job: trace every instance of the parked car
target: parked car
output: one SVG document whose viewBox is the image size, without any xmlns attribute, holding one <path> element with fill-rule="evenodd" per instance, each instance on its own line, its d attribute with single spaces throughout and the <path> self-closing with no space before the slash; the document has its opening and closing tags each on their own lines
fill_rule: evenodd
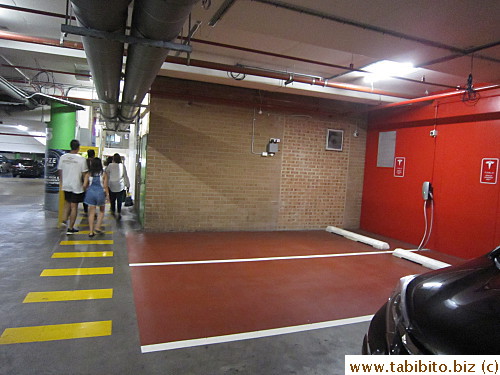
<svg viewBox="0 0 500 375">
<path fill-rule="evenodd" d="M 363 354 L 420 354 L 469 355 L 492 354 L 498 355 L 500 350 L 500 246 L 490 253 L 466 262 L 460 265 L 448 267 L 423 274 L 403 277 L 388 301 L 375 315 L 371 322 L 363 343 Z"/>
<path fill-rule="evenodd" d="M 7 173 L 11 171 L 11 162 L 8 158 L 3 155 L 0 155 L 0 173 Z"/>
<path fill-rule="evenodd" d="M 18 175 L 22 177 L 42 177 L 44 173 L 44 166 L 38 161 L 33 160 L 29 159 L 18 159 L 14 161 L 11 167 L 13 177 L 17 177 Z"/>
</svg>

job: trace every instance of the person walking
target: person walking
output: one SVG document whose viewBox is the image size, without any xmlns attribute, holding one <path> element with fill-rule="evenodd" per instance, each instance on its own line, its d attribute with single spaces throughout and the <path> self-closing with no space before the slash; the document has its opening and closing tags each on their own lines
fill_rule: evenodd
<svg viewBox="0 0 500 375">
<path fill-rule="evenodd" d="M 103 166 L 100 158 L 93 158 L 90 163 L 90 167 L 88 172 L 85 176 L 84 183 L 84 188 L 86 191 L 84 201 L 88 206 L 89 237 L 93 237 L 97 234 L 102 234 L 102 223 L 105 211 L 105 203 L 109 201 L 108 182 L 108 176 L 103 171 Z M 97 206 L 99 209 L 96 226 L 95 223 L 95 215 Z"/>
<path fill-rule="evenodd" d="M 107 156 L 106 159 L 103 164 L 104 164 L 105 168 L 106 167 L 113 162 L 113 156 Z"/>
<path fill-rule="evenodd" d="M 129 189 L 130 185 L 129 179 L 127 173 L 125 166 L 122 162 L 121 156 L 117 153 L 113 154 L 113 162 L 108 165 L 106 169 L 106 173 L 108 176 L 108 181 L 110 197 L 110 209 L 112 214 L 114 215 L 116 210 L 118 216 L 117 217 L 119 220 L 121 217 L 121 211 L 122 205 L 126 195 L 125 189 Z"/>
<path fill-rule="evenodd" d="M 92 159 L 95 158 L 95 151 L 92 149 L 88 149 L 87 152 L 87 157 L 86 162 L 87 160 L 87 166 L 89 170 L 90 168 L 90 164 Z M 84 200 L 83 204 L 83 208 L 85 213 L 88 213 L 88 205 L 87 205 Z"/>
<path fill-rule="evenodd" d="M 61 156 L 58 163 L 58 170 L 60 182 L 60 188 L 64 191 L 65 203 L 63 215 L 63 222 L 67 224 L 67 234 L 69 235 L 79 232 L 74 227 L 77 215 L 78 207 L 78 203 L 83 202 L 84 197 L 83 180 L 85 175 L 88 170 L 86 159 L 82 156 L 78 154 L 80 148 L 80 144 L 78 140 L 75 139 L 70 142 L 71 151 Z"/>
</svg>

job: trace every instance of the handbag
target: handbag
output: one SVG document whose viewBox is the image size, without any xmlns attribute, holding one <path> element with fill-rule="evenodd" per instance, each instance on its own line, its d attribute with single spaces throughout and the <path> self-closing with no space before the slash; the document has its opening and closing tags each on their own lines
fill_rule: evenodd
<svg viewBox="0 0 500 375">
<path fill-rule="evenodd" d="M 124 202 L 124 206 L 129 207 L 134 205 L 134 203 L 131 195 L 128 191 Z"/>
</svg>

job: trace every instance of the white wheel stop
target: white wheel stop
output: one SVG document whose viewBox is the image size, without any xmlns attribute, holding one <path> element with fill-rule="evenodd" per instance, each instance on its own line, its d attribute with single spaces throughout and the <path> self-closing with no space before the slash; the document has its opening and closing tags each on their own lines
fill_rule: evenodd
<svg viewBox="0 0 500 375">
<path fill-rule="evenodd" d="M 423 266 L 434 270 L 451 266 L 450 264 L 433 259 L 413 252 L 414 251 L 398 248 L 394 250 L 393 255 L 394 256 L 414 262 Z"/>
<path fill-rule="evenodd" d="M 346 238 L 357 242 L 361 242 L 369 245 L 377 249 L 386 250 L 391 249 L 388 243 L 378 240 L 365 236 L 352 232 L 339 228 L 332 226 L 327 226 L 326 231 L 340 235 Z"/>
</svg>

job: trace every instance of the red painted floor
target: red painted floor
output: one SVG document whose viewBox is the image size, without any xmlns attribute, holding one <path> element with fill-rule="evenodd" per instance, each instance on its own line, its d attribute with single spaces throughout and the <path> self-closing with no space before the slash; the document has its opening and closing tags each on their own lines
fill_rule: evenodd
<svg viewBox="0 0 500 375">
<path fill-rule="evenodd" d="M 398 279 L 405 275 L 429 271 L 416 264 L 394 257 L 390 254 L 368 254 L 379 250 L 323 231 L 302 232 L 266 232 L 150 233 L 128 234 L 127 241 L 130 263 L 213 260 L 363 252 L 367 255 L 326 258 L 276 260 L 271 261 L 131 267 L 132 278 L 141 345 L 156 344 L 322 322 L 373 314 L 386 301 Z"/>
</svg>

